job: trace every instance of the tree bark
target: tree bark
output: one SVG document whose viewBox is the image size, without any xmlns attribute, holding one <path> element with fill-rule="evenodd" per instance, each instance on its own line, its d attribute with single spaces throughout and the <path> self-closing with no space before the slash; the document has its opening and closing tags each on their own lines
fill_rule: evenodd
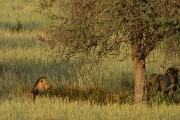
<svg viewBox="0 0 180 120">
<path fill-rule="evenodd" d="M 140 48 L 138 44 L 133 44 L 132 47 L 132 61 L 134 73 L 135 84 L 134 99 L 135 104 L 137 104 L 142 105 L 147 103 L 148 97 L 148 92 L 146 88 L 146 80 L 145 76 L 146 72 L 145 63 L 145 57 L 142 52 L 141 50 L 140 52 Z"/>
</svg>

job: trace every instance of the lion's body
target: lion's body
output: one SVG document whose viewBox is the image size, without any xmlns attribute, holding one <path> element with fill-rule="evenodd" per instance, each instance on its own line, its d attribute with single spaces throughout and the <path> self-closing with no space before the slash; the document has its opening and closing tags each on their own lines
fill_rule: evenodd
<svg viewBox="0 0 180 120">
<path fill-rule="evenodd" d="M 163 91 L 165 95 L 166 94 L 169 93 L 171 95 L 177 90 L 178 84 L 178 75 L 179 69 L 173 67 L 169 67 L 171 68 L 168 68 L 165 74 L 151 74 L 150 79 L 150 85 L 153 91 L 157 92 L 159 91 Z"/>
<path fill-rule="evenodd" d="M 35 100 L 35 99 L 38 94 L 42 94 L 46 92 L 46 91 L 52 87 L 50 84 L 49 86 L 49 84 L 45 77 L 40 77 L 36 82 L 34 86 L 34 87 L 31 92 L 33 96 L 33 100 Z"/>
</svg>

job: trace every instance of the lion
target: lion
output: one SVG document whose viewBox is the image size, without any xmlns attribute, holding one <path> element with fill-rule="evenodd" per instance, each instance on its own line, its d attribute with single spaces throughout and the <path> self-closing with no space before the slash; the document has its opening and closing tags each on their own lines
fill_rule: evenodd
<svg viewBox="0 0 180 120">
<path fill-rule="evenodd" d="M 46 92 L 53 87 L 48 83 L 48 82 L 46 78 L 47 77 L 40 77 L 36 82 L 31 92 L 31 93 L 33 97 L 34 102 L 36 97 L 36 96 L 40 94 L 44 94 Z"/>
<path fill-rule="evenodd" d="M 166 72 L 164 73 L 166 74 L 151 74 L 150 79 L 150 86 L 154 92 L 163 91 L 163 93 L 165 96 L 169 94 L 171 96 L 173 95 L 176 90 L 177 90 L 179 86 L 178 81 L 178 77 L 179 69 L 175 67 L 172 67 L 168 68 Z"/>
</svg>

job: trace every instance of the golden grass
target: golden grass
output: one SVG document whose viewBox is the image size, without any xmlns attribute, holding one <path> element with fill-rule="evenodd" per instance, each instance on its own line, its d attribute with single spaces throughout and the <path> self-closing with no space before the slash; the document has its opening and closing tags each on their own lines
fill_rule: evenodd
<svg viewBox="0 0 180 120">
<path fill-rule="evenodd" d="M 5 119 L 13 119 L 40 120 L 175 120 L 180 119 L 180 109 L 179 111 L 180 106 L 178 105 L 172 105 L 166 106 L 168 105 L 163 104 L 159 106 L 148 107 L 146 106 L 140 106 L 124 104 L 124 105 L 113 104 L 101 105 L 92 104 L 89 102 L 78 101 L 68 102 L 68 101 L 57 98 L 39 98 L 37 99 L 35 105 L 34 102 L 29 98 L 17 98 L 10 100 L 6 100 L 0 101 L 0 119 L 4 120 Z"/>
</svg>

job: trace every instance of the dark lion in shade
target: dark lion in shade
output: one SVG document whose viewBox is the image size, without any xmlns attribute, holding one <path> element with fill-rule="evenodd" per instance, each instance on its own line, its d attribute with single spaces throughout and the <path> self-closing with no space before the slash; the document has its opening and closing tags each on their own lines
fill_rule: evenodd
<svg viewBox="0 0 180 120">
<path fill-rule="evenodd" d="M 151 74 L 150 79 L 150 86 L 154 92 L 163 91 L 163 93 L 165 96 L 168 95 L 172 96 L 176 90 L 177 90 L 179 86 L 178 81 L 178 77 L 179 69 L 175 67 L 171 67 L 166 70 L 165 74 Z"/>
<path fill-rule="evenodd" d="M 47 77 L 40 77 L 36 82 L 31 92 L 31 93 L 33 96 L 33 100 L 35 101 L 36 96 L 40 94 L 42 94 L 46 92 L 51 88 L 53 87 L 48 83 L 48 82 L 46 78 Z"/>
</svg>

